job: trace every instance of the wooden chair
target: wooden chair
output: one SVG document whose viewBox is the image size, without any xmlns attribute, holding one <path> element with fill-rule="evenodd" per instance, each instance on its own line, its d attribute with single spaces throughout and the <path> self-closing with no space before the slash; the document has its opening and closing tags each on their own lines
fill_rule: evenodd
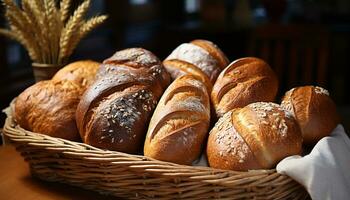
<svg viewBox="0 0 350 200">
<path fill-rule="evenodd" d="M 327 86 L 328 79 L 327 72 L 327 65 L 329 50 L 328 48 L 329 38 L 328 32 L 323 28 L 318 26 L 294 25 L 285 25 L 269 24 L 257 28 L 253 32 L 249 41 L 248 51 L 248 55 L 259 57 L 267 61 L 275 71 L 279 78 L 281 87 L 281 90 L 287 90 L 297 85 L 316 84 L 322 86 Z"/>
</svg>

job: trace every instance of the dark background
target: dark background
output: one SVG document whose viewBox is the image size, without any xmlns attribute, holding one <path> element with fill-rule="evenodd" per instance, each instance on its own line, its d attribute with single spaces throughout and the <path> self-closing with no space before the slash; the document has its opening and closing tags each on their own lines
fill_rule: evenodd
<svg viewBox="0 0 350 200">
<path fill-rule="evenodd" d="M 285 91 L 295 86 L 309 84 L 320 85 L 328 89 L 337 105 L 345 126 L 350 130 L 350 113 L 349 76 L 350 66 L 349 62 L 350 50 L 350 0 L 199 0 L 92 0 L 92 6 L 89 15 L 91 16 L 101 13 L 105 13 L 109 15 L 108 21 L 86 37 L 80 44 L 71 57 L 71 61 L 82 59 L 92 59 L 101 61 L 110 56 L 116 51 L 128 47 L 143 47 L 155 53 L 160 59 L 164 59 L 170 52 L 180 44 L 198 38 L 211 40 L 223 50 L 231 61 L 241 57 L 250 56 L 257 56 L 265 58 L 278 75 L 280 80 L 279 99 Z M 0 109 L 7 107 L 11 100 L 26 88 L 34 83 L 31 66 L 31 62 L 25 50 L 17 43 L 0 36 Z M 3 16 L 3 8 L 0 4 L 0 27 L 6 26 Z M 0 126 L 4 123 L 5 115 L 0 115 Z M 73 9 L 78 5 L 80 1 L 74 1 Z"/>
</svg>

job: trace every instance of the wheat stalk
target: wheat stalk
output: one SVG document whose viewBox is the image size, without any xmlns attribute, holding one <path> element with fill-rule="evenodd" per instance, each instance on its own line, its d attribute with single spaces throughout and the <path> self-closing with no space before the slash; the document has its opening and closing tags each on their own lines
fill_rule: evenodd
<svg viewBox="0 0 350 200">
<path fill-rule="evenodd" d="M 82 20 L 88 9 L 90 4 L 90 0 L 86 0 L 80 5 L 69 19 L 66 25 L 62 31 L 61 33 L 60 44 L 60 48 L 59 59 L 61 60 L 65 60 L 69 50 L 69 44 L 74 38 L 71 37 L 76 34 L 76 32 Z"/>
<path fill-rule="evenodd" d="M 10 29 L 0 29 L 0 34 L 17 41 L 23 45 L 27 50 L 29 55 L 34 62 L 50 64 L 63 64 L 73 52 L 80 40 L 96 27 L 105 21 L 107 17 L 103 15 L 103 16 L 94 17 L 88 20 L 84 19 L 90 4 L 90 0 L 84 0 L 82 4 L 74 12 L 72 16 L 69 16 L 69 11 L 71 0 L 60 0 L 59 7 L 56 7 L 56 0 L 22 0 L 21 6 L 18 5 L 11 0 L 1 0 L 6 9 L 5 14 Z"/>
<path fill-rule="evenodd" d="M 71 1 L 69 0 L 62 0 L 60 4 L 60 17 L 62 22 L 66 22 L 67 19 L 69 15 L 69 9 Z"/>
</svg>

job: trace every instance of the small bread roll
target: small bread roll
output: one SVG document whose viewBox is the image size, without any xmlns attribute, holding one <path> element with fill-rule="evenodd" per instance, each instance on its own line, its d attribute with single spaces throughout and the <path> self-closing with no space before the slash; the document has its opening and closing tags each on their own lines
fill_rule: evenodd
<svg viewBox="0 0 350 200">
<path fill-rule="evenodd" d="M 278 81 L 275 74 L 268 64 L 259 58 L 248 57 L 246 58 L 242 58 L 234 61 L 221 72 L 213 87 L 211 95 L 212 102 L 215 109 L 217 117 L 220 117 L 227 112 L 235 108 L 243 107 L 253 102 L 266 101 L 274 101 L 278 88 Z"/>
<path fill-rule="evenodd" d="M 84 90 L 90 85 L 94 82 L 97 71 L 99 69 L 100 63 L 90 60 L 84 60 L 80 61 L 77 61 L 69 64 L 61 69 L 56 73 L 52 79 L 52 80 L 57 81 L 66 80 L 71 81 L 77 84 Z"/>
<path fill-rule="evenodd" d="M 322 137 L 328 136 L 335 127 L 336 127 L 340 120 L 340 118 L 337 113 L 335 104 L 329 96 L 329 92 L 325 89 L 317 86 L 304 86 L 294 88 L 287 92 L 283 98 L 281 105 L 286 109 L 290 110 L 295 117 L 301 129 L 302 134 L 303 138 L 305 144 L 310 145 L 317 143 Z"/>
<path fill-rule="evenodd" d="M 155 110 L 150 122 L 144 146 L 144 155 L 160 160 L 189 165 L 200 156 L 201 151 L 208 133 L 210 118 L 210 102 L 208 93 L 204 84 L 191 75 L 186 75 L 176 79 L 168 88 L 164 93 L 159 102 Z"/>
<path fill-rule="evenodd" d="M 81 96 L 84 91 L 76 84 L 70 81 L 54 81 L 49 80 L 45 81 L 41 81 L 28 88 L 18 96 L 15 102 L 15 118 L 18 124 L 23 128 L 27 130 L 52 136 L 70 140 L 79 140 L 80 138 L 75 120 L 75 112 Z"/>
<path fill-rule="evenodd" d="M 211 131 L 208 139 L 207 150 L 208 161 L 210 166 L 216 168 L 243 171 L 254 169 L 269 169 L 274 167 L 279 161 L 288 156 L 293 155 L 300 154 L 302 149 L 302 138 L 299 126 L 290 112 L 285 110 L 277 104 L 264 102 L 257 102 L 244 107 L 235 109 L 228 112 L 219 120 Z"/>
<path fill-rule="evenodd" d="M 227 58 L 223 52 L 213 43 L 209 41 L 205 40 L 195 40 L 188 43 L 184 43 L 177 47 L 164 61 L 171 60 L 177 60 L 191 64 L 191 68 L 194 66 L 203 72 L 210 80 L 213 85 L 217 77 L 222 70 L 226 67 L 229 62 Z M 179 69 L 172 63 L 164 63 L 165 67 L 169 72 L 174 79 L 179 75 L 185 72 L 189 75 L 191 71 L 184 70 L 182 63 Z M 181 71 L 181 73 L 177 71 Z"/>
</svg>

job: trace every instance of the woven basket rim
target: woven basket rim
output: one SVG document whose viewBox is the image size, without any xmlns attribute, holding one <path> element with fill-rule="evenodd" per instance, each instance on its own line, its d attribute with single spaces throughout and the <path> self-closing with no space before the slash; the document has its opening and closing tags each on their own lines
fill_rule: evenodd
<svg viewBox="0 0 350 200">
<path fill-rule="evenodd" d="M 239 171 L 219 169 L 214 168 L 207 166 L 200 166 L 184 165 L 163 161 L 157 160 L 143 155 L 139 155 L 131 154 L 115 151 L 102 149 L 80 142 L 72 141 L 43 134 L 30 131 L 23 128 L 18 125 L 15 121 L 12 114 L 14 106 L 13 105 L 14 101 L 12 101 L 9 107 L 5 108 L 3 111 L 7 116 L 6 121 L 4 127 L 4 134 L 9 136 L 9 131 L 5 130 L 16 130 L 17 136 L 41 137 L 43 140 L 50 141 L 54 143 L 65 144 L 65 143 L 76 146 L 82 147 L 76 150 L 83 152 L 92 153 L 97 153 L 103 155 L 109 155 L 124 156 L 136 158 L 140 160 L 146 161 L 152 161 L 156 162 L 161 165 L 166 165 L 174 167 L 183 168 L 188 168 L 208 171 L 219 172 L 230 172 L 242 174 L 249 173 L 255 174 L 266 173 L 272 173 L 276 172 L 276 169 L 264 169 L 243 171 Z M 15 133 L 11 135 L 16 135 Z M 284 176 L 283 174 L 280 175 Z"/>
<path fill-rule="evenodd" d="M 84 179 L 76 181 L 76 176 L 66 179 L 66 176 L 58 177 L 54 174 L 47 174 L 50 170 L 54 170 L 57 168 L 51 168 L 43 163 L 53 161 L 65 168 L 64 162 L 69 162 L 69 165 L 76 165 L 77 161 L 83 168 L 80 170 L 84 171 L 84 165 L 100 166 L 94 170 L 100 178 L 109 173 L 109 169 L 114 169 L 121 167 L 128 170 L 134 176 L 141 177 L 137 180 L 132 179 L 141 185 L 145 184 L 144 180 L 156 181 L 161 186 L 169 187 L 173 184 L 196 184 L 196 191 L 188 193 L 184 196 L 199 194 L 197 190 L 204 191 L 211 191 L 214 189 L 215 194 L 219 196 L 239 193 L 244 196 L 250 198 L 254 196 L 248 191 L 261 190 L 259 194 L 269 198 L 266 199 L 284 199 L 284 197 L 294 194 L 293 198 L 302 199 L 307 196 L 305 189 L 298 183 L 286 175 L 277 173 L 275 169 L 267 169 L 243 171 L 239 171 L 225 170 L 202 166 L 191 166 L 183 165 L 157 160 L 141 155 L 133 155 L 116 151 L 104 150 L 79 142 L 70 141 L 26 130 L 17 125 L 12 115 L 13 101 L 8 108 L 4 110 L 7 116 L 3 130 L 4 134 L 22 155 L 29 164 L 34 175 L 42 179 L 50 181 L 58 181 L 101 192 L 117 195 L 121 195 L 126 192 L 118 192 L 113 188 L 106 190 L 103 184 L 97 186 L 94 182 L 89 185 L 83 184 L 77 184 Z M 182 193 L 178 187 L 172 191 L 173 197 L 178 198 Z M 158 190 L 154 191 L 151 195 L 167 195 L 170 191 L 165 189 L 162 194 L 159 194 Z M 140 192 L 138 188 L 136 193 L 151 194 L 146 188 Z M 219 194 L 221 190 L 216 191 L 215 187 L 225 188 L 225 193 Z M 42 154 L 46 154 L 49 161 L 40 159 Z M 181 191 L 188 191 L 185 186 L 181 186 Z M 123 188 L 130 192 L 135 192 L 135 190 Z M 65 161 L 60 161 L 60 156 L 64 157 Z M 267 188 L 275 188 L 266 193 Z M 162 199 L 173 199 L 171 198 L 162 196 Z M 245 194 L 241 194 L 243 190 L 249 192 Z M 169 186 L 169 180 L 173 183 Z M 130 195 L 124 195 L 124 197 L 130 197 Z M 117 185 L 121 183 L 115 182 Z"/>
</svg>

